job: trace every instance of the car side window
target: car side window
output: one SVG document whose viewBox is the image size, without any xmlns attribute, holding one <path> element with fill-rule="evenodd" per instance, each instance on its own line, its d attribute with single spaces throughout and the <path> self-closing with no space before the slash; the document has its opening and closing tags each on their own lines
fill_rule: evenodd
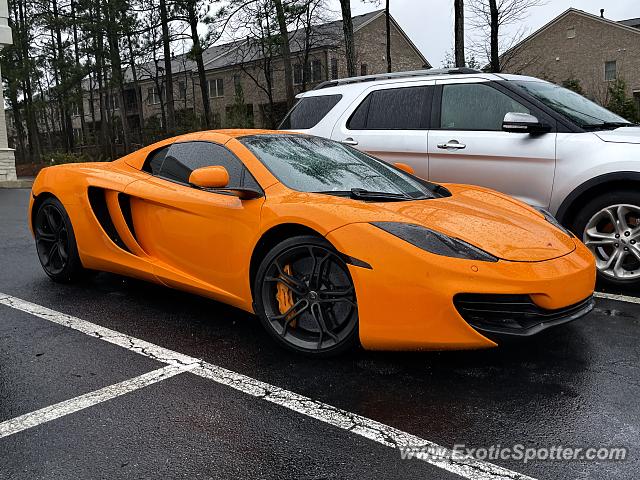
<svg viewBox="0 0 640 480">
<path fill-rule="evenodd" d="M 144 164 L 142 169 L 154 175 L 158 175 L 160 172 L 163 163 L 169 149 L 169 147 L 167 146 L 162 148 L 151 153 L 147 158 Z"/>
<path fill-rule="evenodd" d="M 347 128 L 351 130 L 420 130 L 428 128 L 428 121 L 430 114 L 432 87 L 426 86 L 419 86 L 377 90 L 367 96 L 354 112 L 347 123 Z"/>
<path fill-rule="evenodd" d="M 462 130 L 501 131 L 504 117 L 507 112 L 531 113 L 530 110 L 506 94 L 484 83 L 463 83 L 461 84 L 447 84 L 443 86 L 441 106 L 440 129 Z"/>
<path fill-rule="evenodd" d="M 176 142 L 169 147 L 154 152 L 145 163 L 146 169 L 156 176 L 179 183 L 188 184 L 191 172 L 197 168 L 220 165 L 225 167 L 229 174 L 229 187 L 243 187 L 260 188 L 257 183 L 243 163 L 224 146 L 205 141 L 191 141 L 189 142 Z"/>
</svg>

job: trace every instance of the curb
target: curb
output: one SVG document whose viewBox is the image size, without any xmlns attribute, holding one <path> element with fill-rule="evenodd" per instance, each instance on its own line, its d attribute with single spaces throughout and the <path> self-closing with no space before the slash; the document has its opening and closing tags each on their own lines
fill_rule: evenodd
<svg viewBox="0 0 640 480">
<path fill-rule="evenodd" d="M 33 179 L 18 179 L 16 180 L 8 180 L 0 181 L 0 188 L 16 189 L 27 188 L 31 188 L 33 184 Z"/>
</svg>

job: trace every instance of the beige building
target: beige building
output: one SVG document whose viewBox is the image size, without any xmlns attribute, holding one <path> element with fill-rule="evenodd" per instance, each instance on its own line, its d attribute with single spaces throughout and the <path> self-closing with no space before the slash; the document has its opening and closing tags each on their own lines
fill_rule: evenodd
<svg viewBox="0 0 640 480">
<path fill-rule="evenodd" d="M 560 15 L 529 36 L 502 56 L 503 71 L 534 76 L 558 83 L 571 79 L 578 79 L 586 95 L 603 104 L 607 104 L 608 88 L 611 81 L 617 78 L 625 79 L 629 96 L 633 96 L 640 108 L 640 18 L 618 21 L 610 20 L 604 17 L 605 12 L 600 16 L 571 8 Z"/>
<path fill-rule="evenodd" d="M 287 112 L 283 63 L 281 58 L 275 56 L 270 63 L 272 90 L 270 103 L 266 79 L 265 59 L 254 42 L 243 40 L 211 47 L 203 53 L 207 80 L 209 100 L 215 128 L 231 126 L 232 112 L 238 109 L 238 86 L 241 89 L 249 125 L 257 127 L 275 127 Z M 346 76 L 346 62 L 343 49 L 342 21 L 336 21 L 312 27 L 309 36 L 302 30 L 292 32 L 290 41 L 293 58 L 293 80 L 296 93 L 312 88 L 321 82 Z M 158 62 L 158 68 L 150 62 L 138 67 L 138 83 L 134 86 L 131 70 L 126 71 L 125 111 L 130 129 L 134 136 L 140 129 L 141 124 L 161 127 L 163 106 L 166 110 L 164 94 L 165 82 L 160 73 L 164 62 Z M 357 66 L 357 73 L 362 75 L 386 72 L 386 31 L 384 9 L 353 18 Z M 176 55 L 172 60 L 174 103 L 178 125 L 181 118 L 197 118 L 203 116 L 203 104 L 196 64 L 185 55 Z M 392 66 L 395 71 L 431 68 L 429 63 L 393 18 L 391 18 L 391 34 Z M 84 113 L 87 129 L 100 122 L 97 92 L 93 93 L 93 114 L 90 107 L 90 86 L 85 79 Z M 108 97 L 107 106 L 110 115 L 121 116 L 122 109 L 115 94 Z M 81 128 L 79 108 L 74 108 L 73 125 L 78 136 Z"/>
</svg>

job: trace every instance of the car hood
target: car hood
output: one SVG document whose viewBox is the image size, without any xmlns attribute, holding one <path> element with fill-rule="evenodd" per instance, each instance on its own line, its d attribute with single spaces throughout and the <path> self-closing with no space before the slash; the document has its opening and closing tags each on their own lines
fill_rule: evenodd
<svg viewBox="0 0 640 480">
<path fill-rule="evenodd" d="M 623 143 L 640 144 L 640 127 L 622 127 L 608 131 L 600 131 L 595 133 L 600 139 L 606 142 L 619 143 Z"/>
<path fill-rule="evenodd" d="M 563 256 L 573 251 L 576 247 L 574 239 L 547 222 L 541 214 L 527 205 L 500 193 L 477 187 L 458 185 L 447 185 L 453 196 L 439 199 L 410 202 L 398 202 L 379 204 L 382 209 L 392 213 L 395 220 L 418 224 L 470 243 L 501 259 L 512 261 L 543 261 Z"/>
</svg>

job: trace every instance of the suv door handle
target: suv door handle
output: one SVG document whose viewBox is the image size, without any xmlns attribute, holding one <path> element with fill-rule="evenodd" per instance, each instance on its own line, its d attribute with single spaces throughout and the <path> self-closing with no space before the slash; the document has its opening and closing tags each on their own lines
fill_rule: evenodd
<svg viewBox="0 0 640 480">
<path fill-rule="evenodd" d="M 458 142 L 457 140 L 451 140 L 449 141 L 450 142 L 437 144 L 438 149 L 462 149 L 466 148 L 466 145 Z"/>
<path fill-rule="evenodd" d="M 348 137 L 341 141 L 341 143 L 348 145 L 358 145 L 358 142 L 351 137 Z"/>
</svg>

